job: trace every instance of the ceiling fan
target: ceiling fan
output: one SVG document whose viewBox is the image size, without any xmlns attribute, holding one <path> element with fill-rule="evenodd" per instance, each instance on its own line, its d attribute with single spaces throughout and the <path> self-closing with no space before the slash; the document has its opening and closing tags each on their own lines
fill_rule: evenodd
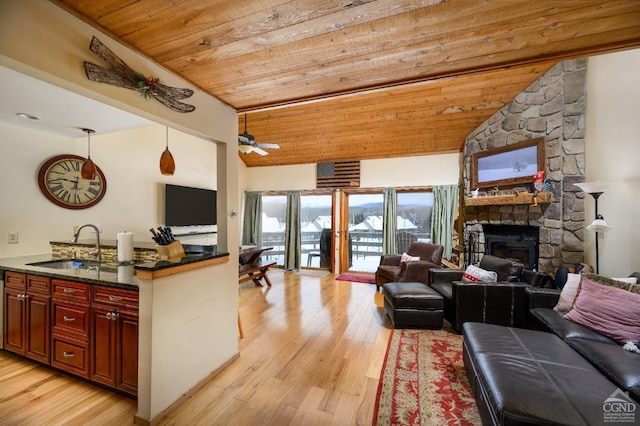
<svg viewBox="0 0 640 426">
<path fill-rule="evenodd" d="M 247 114 L 245 114 L 244 121 L 244 133 L 238 135 L 238 147 L 239 151 L 246 155 L 252 152 L 256 153 L 263 156 L 268 154 L 268 152 L 261 148 L 272 149 L 278 149 L 280 148 L 278 144 L 270 143 L 261 143 L 255 141 L 255 137 L 247 132 Z"/>
</svg>

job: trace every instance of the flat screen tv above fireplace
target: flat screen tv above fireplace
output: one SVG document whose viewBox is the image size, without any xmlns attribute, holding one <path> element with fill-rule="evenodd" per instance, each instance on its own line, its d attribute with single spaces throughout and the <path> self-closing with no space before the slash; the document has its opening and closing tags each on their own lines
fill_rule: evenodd
<svg viewBox="0 0 640 426">
<path fill-rule="evenodd" d="M 206 189 L 166 184 L 165 187 L 165 226 L 184 226 L 217 225 L 217 191 Z"/>
</svg>

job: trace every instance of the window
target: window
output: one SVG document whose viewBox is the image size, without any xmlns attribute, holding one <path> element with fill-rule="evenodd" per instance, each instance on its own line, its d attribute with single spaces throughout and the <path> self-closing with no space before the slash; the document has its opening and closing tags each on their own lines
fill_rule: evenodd
<svg viewBox="0 0 640 426">
<path fill-rule="evenodd" d="M 411 243 L 418 241 L 431 243 L 431 224 L 433 205 L 433 193 L 424 191 L 412 191 L 410 192 L 397 192 L 397 249 L 398 253 L 403 253 L 407 251 Z"/>
</svg>

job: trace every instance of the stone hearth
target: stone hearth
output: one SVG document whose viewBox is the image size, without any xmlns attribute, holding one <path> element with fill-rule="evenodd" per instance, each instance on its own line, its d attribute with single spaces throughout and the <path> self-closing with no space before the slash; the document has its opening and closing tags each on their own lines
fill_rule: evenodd
<svg viewBox="0 0 640 426">
<path fill-rule="evenodd" d="M 572 183 L 584 181 L 585 156 L 586 90 L 586 58 L 558 63 L 470 134 L 465 141 L 465 159 L 463 177 L 467 194 L 474 188 L 470 188 L 471 166 L 471 155 L 477 152 L 500 147 L 539 137 L 546 137 L 547 176 L 552 182 L 552 203 L 535 205 L 494 205 L 465 207 L 463 211 L 465 243 L 472 235 L 476 244 L 483 247 L 470 247 L 480 258 L 484 251 L 485 238 L 483 231 L 483 224 L 531 226 L 539 229 L 538 270 L 552 274 L 560 266 L 573 266 L 584 261 L 584 194 Z"/>
</svg>

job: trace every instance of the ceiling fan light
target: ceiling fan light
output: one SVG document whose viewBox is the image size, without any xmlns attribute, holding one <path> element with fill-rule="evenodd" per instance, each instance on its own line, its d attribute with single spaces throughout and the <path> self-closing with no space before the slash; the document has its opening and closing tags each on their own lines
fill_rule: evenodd
<svg viewBox="0 0 640 426">
<path fill-rule="evenodd" d="M 238 147 L 239 151 L 246 155 L 252 152 L 253 150 L 253 146 L 249 145 L 239 145 Z"/>
</svg>

